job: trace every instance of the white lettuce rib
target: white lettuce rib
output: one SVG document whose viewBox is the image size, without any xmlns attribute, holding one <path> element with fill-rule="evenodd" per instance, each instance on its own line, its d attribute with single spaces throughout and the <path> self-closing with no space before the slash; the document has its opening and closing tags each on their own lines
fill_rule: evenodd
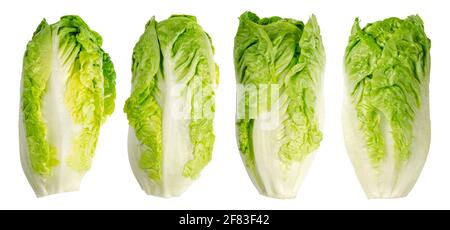
<svg viewBox="0 0 450 230">
<path fill-rule="evenodd" d="M 420 174 L 426 159 L 429 149 L 431 133 L 430 126 L 428 88 L 428 82 L 424 82 L 423 85 L 421 100 L 422 104 L 415 117 L 415 121 L 413 129 L 414 139 L 411 148 L 411 155 L 409 159 L 400 166 L 400 171 L 396 169 L 394 155 L 394 147 L 390 127 L 387 123 L 385 118 L 382 118 L 382 127 L 383 137 L 385 141 L 385 157 L 376 171 L 370 161 L 364 136 L 359 127 L 359 121 L 356 114 L 356 110 L 352 103 L 352 99 L 349 94 L 349 87 L 346 82 L 345 89 L 343 112 L 342 114 L 344 137 L 348 153 L 360 182 L 368 198 L 393 198 L 404 197 L 409 193 L 416 182 Z"/>
<path fill-rule="evenodd" d="M 160 79 L 160 90 L 164 95 L 163 102 L 159 105 L 163 108 L 162 127 L 163 162 L 162 169 L 162 178 L 163 196 L 168 197 L 181 195 L 189 186 L 192 182 L 191 179 L 183 176 L 183 170 L 186 163 L 193 158 L 193 148 L 190 139 L 190 132 L 189 125 L 190 121 L 191 101 L 190 94 L 181 92 L 186 89 L 185 83 L 177 83 L 174 71 L 174 67 L 170 58 L 164 58 L 164 79 Z M 184 79 L 189 79 L 189 77 L 184 77 Z"/>
<path fill-rule="evenodd" d="M 282 132 L 283 127 L 282 122 L 287 117 L 281 117 L 286 115 L 286 103 L 277 103 L 270 112 L 261 114 L 255 119 L 253 129 L 253 145 L 255 158 L 256 170 L 260 177 L 261 187 L 259 187 L 255 180 L 252 178 L 253 183 L 258 187 L 261 194 L 267 196 L 282 199 L 295 198 L 299 187 L 303 182 L 315 155 L 315 151 L 311 153 L 301 161 L 292 161 L 288 164 L 281 161 L 279 151 L 282 143 Z M 323 100 L 321 90 L 321 85 L 318 88 L 316 107 L 316 117 L 318 117 L 319 125 L 321 131 L 323 120 Z M 282 101 L 287 99 L 281 98 Z"/>
<path fill-rule="evenodd" d="M 146 172 L 140 168 L 139 163 L 141 155 L 145 148 L 141 142 L 137 138 L 134 130 L 130 125 L 128 133 L 128 151 L 129 161 L 134 175 L 143 190 L 148 194 L 162 194 L 162 191 L 158 185 L 149 179 Z"/>
</svg>

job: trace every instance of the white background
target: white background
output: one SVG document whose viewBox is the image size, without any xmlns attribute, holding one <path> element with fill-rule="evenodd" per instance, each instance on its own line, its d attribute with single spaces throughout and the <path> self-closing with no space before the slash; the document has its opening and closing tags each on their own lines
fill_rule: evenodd
<svg viewBox="0 0 450 230">
<path fill-rule="evenodd" d="M 139 0 L 13 0 L 15 1 L 0 1 L 0 209 L 323 209 L 450 209 L 450 158 L 449 149 L 450 111 L 449 106 L 450 92 L 449 55 L 450 51 L 449 8 L 447 1 L 403 0 L 289 0 Z M 246 10 L 251 10 L 262 17 L 275 15 L 300 19 L 306 21 L 312 13 L 316 14 L 321 28 L 327 59 L 324 88 L 326 106 L 324 138 L 309 173 L 296 198 L 292 200 L 276 200 L 259 195 L 249 179 L 242 163 L 236 146 L 234 125 L 235 101 L 235 81 L 233 61 L 233 40 L 238 24 L 238 16 Z M 367 200 L 355 175 L 344 145 L 341 124 L 341 110 L 343 90 L 343 55 L 354 17 L 359 16 L 363 24 L 393 16 L 403 17 L 417 13 L 423 18 L 427 35 L 432 39 L 432 63 L 430 93 L 431 102 L 432 140 L 429 157 L 421 176 L 413 190 L 407 198 L 387 200 Z M 193 14 L 212 37 L 216 50 L 215 58 L 221 69 L 220 83 L 216 99 L 216 115 L 215 126 L 216 140 L 213 158 L 200 177 L 185 194 L 178 198 L 166 199 L 148 196 L 140 189 L 129 166 L 127 154 L 127 119 L 122 110 L 124 102 L 129 94 L 131 74 L 131 56 L 133 47 L 142 33 L 146 23 L 154 14 L 159 21 L 175 13 Z M 117 91 L 116 110 L 103 127 L 92 167 L 83 180 L 80 191 L 37 199 L 23 174 L 19 159 L 18 126 L 19 86 L 22 68 L 22 59 L 25 48 L 39 22 L 45 17 L 49 23 L 54 23 L 64 14 L 79 14 L 92 29 L 100 33 L 104 39 L 104 48 L 111 56 L 117 71 Z"/>
</svg>

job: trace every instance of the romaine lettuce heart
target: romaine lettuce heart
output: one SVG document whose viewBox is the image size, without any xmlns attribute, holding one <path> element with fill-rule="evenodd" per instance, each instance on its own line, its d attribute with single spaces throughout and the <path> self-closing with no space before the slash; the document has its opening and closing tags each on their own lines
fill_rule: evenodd
<svg viewBox="0 0 450 230">
<path fill-rule="evenodd" d="M 49 25 L 44 19 L 38 27 L 27 47 L 24 58 L 21 92 L 20 121 L 20 140 L 22 165 L 26 175 L 37 196 L 43 196 L 61 192 L 78 190 L 83 175 L 89 170 L 95 150 L 101 124 L 114 110 L 115 88 L 115 74 L 113 65 L 108 54 L 101 49 L 102 38 L 93 31 L 77 16 L 63 16 L 59 22 Z"/>
<path fill-rule="evenodd" d="M 430 41 L 425 34 L 423 23 L 419 16 L 411 16 L 405 19 L 391 18 L 369 24 L 362 29 L 357 18 L 354 24 L 345 54 L 345 68 L 347 76 L 345 80 L 346 93 L 344 103 L 343 115 L 344 125 L 344 135 L 348 151 L 358 177 L 366 193 L 369 198 L 383 198 L 402 197 L 407 195 L 414 185 L 421 171 L 428 153 L 430 141 L 430 125 L 428 95 L 430 64 Z"/>
<path fill-rule="evenodd" d="M 186 15 L 175 15 L 164 21 L 158 22 L 153 18 L 147 23 L 144 34 L 140 38 L 134 49 L 132 69 L 133 76 L 131 94 L 125 105 L 124 110 L 127 114 L 130 127 L 128 143 L 130 163 L 136 178 L 144 191 L 148 194 L 159 196 L 168 197 L 181 195 L 200 174 L 211 158 L 215 137 L 213 131 L 213 122 L 215 106 L 214 97 L 218 76 L 218 69 L 213 59 L 213 47 L 209 36 L 198 24 L 195 17 Z"/>
<path fill-rule="evenodd" d="M 320 127 L 322 112 L 322 78 L 325 62 L 325 54 L 316 17 L 312 16 L 306 24 L 293 19 L 284 19 L 279 17 L 261 18 L 249 11 L 241 15 L 239 27 L 235 38 L 234 57 L 237 86 L 237 117 L 236 121 L 237 137 L 240 152 L 250 177 L 261 194 L 277 198 L 292 198 L 296 196 L 297 190 L 306 174 L 312 159 L 312 154 L 319 146 L 322 139 L 322 133 Z"/>
</svg>

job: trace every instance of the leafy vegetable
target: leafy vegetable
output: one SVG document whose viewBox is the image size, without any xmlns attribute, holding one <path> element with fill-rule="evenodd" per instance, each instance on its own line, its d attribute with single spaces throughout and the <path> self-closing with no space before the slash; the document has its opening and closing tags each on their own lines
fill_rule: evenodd
<svg viewBox="0 0 450 230">
<path fill-rule="evenodd" d="M 319 28 L 315 16 L 312 16 L 306 24 L 294 19 L 286 19 L 278 17 L 261 18 L 250 12 L 246 12 L 240 16 L 240 24 L 235 38 L 234 59 L 238 85 L 237 100 L 237 118 L 236 123 L 238 144 L 244 163 L 253 182 L 261 194 L 278 198 L 291 198 L 296 196 L 297 190 L 306 173 L 312 158 L 312 154 L 319 146 L 322 139 L 322 134 L 319 123 L 321 115 L 322 103 L 321 97 L 322 79 L 325 61 L 325 55 Z"/>
<path fill-rule="evenodd" d="M 127 101 L 124 110 L 127 114 L 130 126 L 128 145 L 130 162 L 134 173 L 143 190 L 149 194 L 166 197 L 177 196 L 184 192 L 205 166 L 210 161 L 215 137 L 213 131 L 213 120 L 215 107 L 214 96 L 218 78 L 218 69 L 213 59 L 213 48 L 210 38 L 197 22 L 195 17 L 186 15 L 175 15 L 159 23 L 153 17 L 147 24 L 144 33 L 134 48 L 132 70 L 133 75 L 131 95 Z"/>
<path fill-rule="evenodd" d="M 425 34 L 422 19 L 418 16 L 411 16 L 403 20 L 396 18 L 390 18 L 369 24 L 361 30 L 358 18 L 354 24 L 345 55 L 346 83 L 346 96 L 343 113 L 345 138 L 348 151 L 359 179 L 366 193 L 369 198 L 379 198 L 402 197 L 407 195 L 415 183 L 424 165 L 429 148 L 430 140 L 429 95 L 428 91 L 430 67 L 430 41 Z"/>
<path fill-rule="evenodd" d="M 102 39 L 97 33 L 91 30 L 79 16 L 63 16 L 59 22 L 49 25 L 45 20 L 41 22 L 28 45 L 24 56 L 21 94 L 20 117 L 20 135 L 21 159 L 24 171 L 37 196 L 43 196 L 56 193 L 78 190 L 82 178 L 89 169 L 93 158 L 101 124 L 114 110 L 115 88 L 115 74 L 113 65 L 108 54 L 101 49 Z"/>
</svg>

